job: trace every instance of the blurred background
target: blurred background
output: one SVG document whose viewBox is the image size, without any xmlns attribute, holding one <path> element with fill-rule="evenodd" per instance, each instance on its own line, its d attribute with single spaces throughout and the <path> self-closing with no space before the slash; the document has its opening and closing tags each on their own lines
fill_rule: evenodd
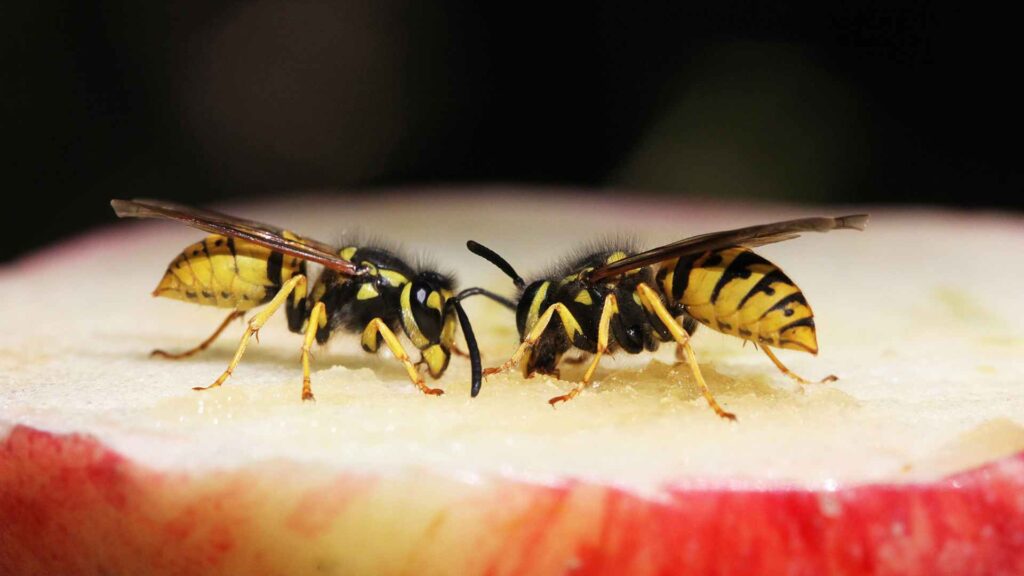
<svg viewBox="0 0 1024 576">
<path fill-rule="evenodd" d="M 631 194 L 794 202 L 927 204 L 1019 210 L 1024 207 L 1024 169 L 1019 156 L 1024 117 L 1016 20 L 974 3 L 944 8 L 929 2 L 792 3 L 788 2 L 593 2 L 580 9 L 565 3 L 438 1 L 211 1 L 186 3 L 54 0 L 6 5 L 0 38 L 2 113 L 8 151 L 3 156 L 8 222 L 2 260 L 111 219 L 109 197 L 151 196 L 200 203 L 327 189 L 342 194 L 368 194 L 385 187 L 445 186 L 497 183 L 588 188 L 595 195 Z"/>
</svg>

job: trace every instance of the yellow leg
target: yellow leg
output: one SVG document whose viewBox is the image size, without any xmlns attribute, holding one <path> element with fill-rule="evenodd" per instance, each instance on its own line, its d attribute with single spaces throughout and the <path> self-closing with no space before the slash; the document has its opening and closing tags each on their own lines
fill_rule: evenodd
<svg viewBox="0 0 1024 576">
<path fill-rule="evenodd" d="M 566 306 L 560 303 L 555 303 L 546 309 L 510 359 L 497 368 L 489 368 L 483 371 L 483 377 L 506 371 L 519 364 L 526 352 L 534 346 L 546 329 L 554 314 L 558 313 L 568 334 L 574 334 L 583 331 Z"/>
<path fill-rule="evenodd" d="M 702 393 L 709 405 L 715 412 L 719 416 L 726 419 L 736 421 L 735 415 L 722 409 L 711 393 L 701 373 L 692 348 L 689 343 L 689 336 L 678 322 L 673 318 L 656 292 L 645 284 L 640 284 L 637 289 L 643 302 L 649 309 L 654 311 L 672 335 L 685 354 L 686 359 L 697 381 Z"/>
<path fill-rule="evenodd" d="M 688 342 L 690 336 L 675 319 L 664 305 L 659 294 L 647 285 L 641 282 L 637 287 L 641 300 L 647 308 L 655 313 L 669 331 L 680 348 Z"/>
<path fill-rule="evenodd" d="M 677 343 L 676 348 L 675 355 L 677 360 L 676 365 L 685 364 L 687 363 L 686 358 L 686 354 L 683 345 Z"/>
<path fill-rule="evenodd" d="M 377 351 L 377 341 L 376 337 L 378 333 L 383 337 L 384 341 L 392 352 L 404 365 L 411 381 L 424 393 L 430 395 L 443 395 L 443 390 L 428 387 L 409 357 L 401 343 L 389 327 L 380 318 L 375 318 L 365 328 L 362 337 L 363 348 L 372 351 Z"/>
<path fill-rule="evenodd" d="M 294 290 L 306 291 L 306 279 L 304 275 L 296 275 L 286 282 L 266 307 L 250 319 L 235 354 L 228 367 L 214 383 L 205 387 L 195 387 L 194 390 L 205 390 L 221 386 L 230 376 L 240 361 L 252 336 L 257 335 L 261 328 L 286 300 L 289 294 Z"/>
<path fill-rule="evenodd" d="M 326 310 L 323 302 L 318 302 L 314 307 L 308 319 L 307 329 L 302 348 L 302 361 L 303 377 L 302 400 L 315 400 L 314 396 L 311 390 L 310 365 L 311 347 L 318 329 L 326 326 Z"/>
<path fill-rule="evenodd" d="M 559 402 L 568 401 L 576 396 L 591 383 L 594 374 L 601 358 L 607 350 L 610 330 L 610 321 L 613 315 L 618 313 L 617 301 L 614 294 L 608 294 L 605 299 L 599 324 L 597 347 L 596 352 L 582 380 L 567 394 L 551 398 L 548 403 L 553 406 Z"/>
<path fill-rule="evenodd" d="M 243 316 L 244 312 L 236 310 L 230 313 L 214 332 L 211 336 L 195 347 L 180 353 L 173 353 L 158 349 L 154 350 L 150 353 L 150 357 L 160 357 L 174 360 L 186 358 L 194 355 L 208 348 L 222 333 L 232 321 Z"/>
<path fill-rule="evenodd" d="M 794 380 L 802 385 L 814 384 L 815 382 L 808 381 L 790 370 L 772 353 L 768 347 L 762 345 L 760 347 L 782 373 Z M 826 383 L 836 381 L 839 379 L 834 375 L 829 375 L 816 383 Z"/>
</svg>

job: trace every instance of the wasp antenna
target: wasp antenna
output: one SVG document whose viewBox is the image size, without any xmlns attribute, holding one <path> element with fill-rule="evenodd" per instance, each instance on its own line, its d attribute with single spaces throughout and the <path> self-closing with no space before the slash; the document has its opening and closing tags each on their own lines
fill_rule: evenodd
<svg viewBox="0 0 1024 576">
<path fill-rule="evenodd" d="M 482 288 L 474 287 L 472 288 L 468 288 L 460 292 L 454 299 L 460 301 L 466 298 L 477 295 L 484 296 L 502 305 L 511 310 L 515 311 L 517 307 L 515 302 L 502 296 Z"/>
<path fill-rule="evenodd" d="M 843 229 L 854 229 L 862 231 L 865 229 L 869 218 L 869 214 L 858 214 L 854 215 L 841 216 L 835 219 L 837 223 L 836 227 Z"/>
<path fill-rule="evenodd" d="M 459 319 L 467 346 L 471 364 L 471 397 L 476 397 L 480 392 L 482 381 L 482 365 L 478 345 L 469 319 L 460 303 L 460 297 L 449 300 L 454 308 Z"/>
<path fill-rule="evenodd" d="M 492 250 L 470 239 L 467 243 L 467 248 L 475 254 L 487 260 L 496 266 L 504 272 L 510 277 L 517 288 L 521 289 L 525 287 L 525 282 L 522 278 L 507 261 Z"/>
<path fill-rule="evenodd" d="M 512 310 L 516 310 L 516 303 L 502 296 L 481 288 L 474 287 L 465 289 L 449 300 L 450 304 L 455 310 L 460 322 L 469 351 L 471 366 L 471 397 L 476 397 L 481 389 L 482 379 L 482 365 L 478 345 L 470 322 L 461 304 L 462 299 L 477 295 L 484 296 Z"/>
</svg>

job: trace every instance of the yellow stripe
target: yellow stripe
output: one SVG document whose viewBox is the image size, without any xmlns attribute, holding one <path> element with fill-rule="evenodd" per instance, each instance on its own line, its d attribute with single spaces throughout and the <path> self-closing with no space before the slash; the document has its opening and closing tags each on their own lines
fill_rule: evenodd
<svg viewBox="0 0 1024 576">
<path fill-rule="evenodd" d="M 786 305 L 785 309 L 775 310 L 771 311 L 757 323 L 759 331 L 763 335 L 777 335 L 778 331 L 790 323 L 800 320 L 812 317 L 813 313 L 809 307 L 801 303 L 793 302 Z M 790 311 L 790 316 L 785 313 Z"/>
<path fill-rule="evenodd" d="M 618 261 L 623 259 L 627 256 L 625 252 L 621 251 L 616 251 L 609 255 L 606 259 L 606 264 L 610 264 Z"/>
<path fill-rule="evenodd" d="M 392 286 L 397 287 L 408 283 L 408 278 L 404 275 L 396 271 L 384 269 L 380 269 L 379 272 L 380 276 L 384 278 Z"/>
<path fill-rule="evenodd" d="M 715 303 L 716 313 L 721 317 L 729 317 L 738 311 L 739 304 L 754 286 L 767 274 L 777 269 L 769 264 L 759 263 L 750 265 L 747 269 L 750 273 L 748 278 L 735 277 L 721 288 Z M 744 302 L 744 309 L 749 305 L 750 301 Z"/>
<path fill-rule="evenodd" d="M 186 286 L 193 286 L 195 283 L 195 279 L 184 252 L 182 252 L 168 268 L 168 272 L 172 273 L 181 285 Z"/>
<path fill-rule="evenodd" d="M 402 324 L 409 338 L 418 349 L 422 350 L 429 346 L 430 342 L 422 333 L 419 329 L 416 323 L 412 312 L 411 303 L 411 293 L 412 283 L 407 283 L 403 288 L 400 297 L 401 313 L 403 320 Z"/>
<path fill-rule="evenodd" d="M 206 257 L 205 240 L 191 246 L 186 249 L 186 255 L 197 285 L 206 288 L 208 292 L 213 282 L 213 272 L 210 260 Z"/>
<path fill-rule="evenodd" d="M 379 295 L 378 291 L 372 283 L 363 283 L 360 287 L 357 293 L 357 300 L 366 300 L 378 297 Z"/>
<path fill-rule="evenodd" d="M 525 332 L 528 333 L 537 322 L 541 313 L 540 307 L 545 299 L 550 285 L 550 281 L 545 281 L 538 289 L 535 293 L 528 312 Z"/>
<path fill-rule="evenodd" d="M 268 249 L 246 241 L 236 240 L 234 244 L 236 256 L 235 261 L 238 276 L 242 281 L 261 286 L 269 286 L 273 284 L 267 276 L 267 262 L 272 252 Z"/>
<path fill-rule="evenodd" d="M 743 250 L 739 249 L 731 249 L 711 253 L 702 257 L 695 262 L 690 274 L 689 281 L 680 301 L 687 306 L 699 306 L 709 303 L 715 287 L 727 267 Z M 710 261 L 721 260 L 712 266 L 704 266 Z"/>
<path fill-rule="evenodd" d="M 427 306 L 436 310 L 441 313 L 442 309 L 442 302 L 441 295 L 436 291 L 430 293 L 426 301 Z"/>
<path fill-rule="evenodd" d="M 808 352 L 813 354 L 817 354 L 818 348 L 815 328 L 808 326 L 801 326 L 783 331 L 780 335 L 778 346 L 782 348 L 797 350 Z"/>
<path fill-rule="evenodd" d="M 574 299 L 574 301 L 588 306 L 593 304 L 593 300 L 588 290 L 580 290 Z"/>
<path fill-rule="evenodd" d="M 450 349 L 454 343 L 456 330 L 456 317 L 454 311 L 452 311 L 445 317 L 442 329 L 440 341 L 443 346 Z"/>
<path fill-rule="evenodd" d="M 774 304 L 787 297 L 799 291 L 799 288 L 792 284 L 784 282 L 773 282 L 770 286 L 773 291 L 772 295 L 762 292 L 753 296 L 745 302 L 743 307 L 739 312 L 739 324 L 746 326 L 749 325 L 756 325 L 760 320 L 766 311 L 770 309 Z"/>
<path fill-rule="evenodd" d="M 226 306 L 229 302 L 233 304 L 235 299 L 235 283 L 237 276 L 235 270 L 235 261 L 228 247 L 226 237 L 213 235 L 206 238 L 206 244 L 213 275 L 212 282 L 218 301 Z M 222 292 L 228 292 L 231 296 L 227 299 L 223 298 Z"/>
</svg>

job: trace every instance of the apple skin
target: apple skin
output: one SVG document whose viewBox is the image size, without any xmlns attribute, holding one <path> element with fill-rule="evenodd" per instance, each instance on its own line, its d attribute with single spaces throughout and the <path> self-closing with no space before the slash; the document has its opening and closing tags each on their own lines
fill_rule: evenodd
<svg viewBox="0 0 1024 576">
<path fill-rule="evenodd" d="M 129 461 L 91 437 L 53 434 L 17 425 L 0 446 L 0 574 L 492 574 L 958 574 L 1024 574 L 1024 453 L 929 484 L 866 485 L 825 491 L 780 487 L 760 488 L 681 484 L 652 499 L 611 487 L 572 482 L 554 486 L 506 480 L 405 472 L 368 478 L 283 462 L 243 469 L 196 473 L 155 471 Z"/>
</svg>

